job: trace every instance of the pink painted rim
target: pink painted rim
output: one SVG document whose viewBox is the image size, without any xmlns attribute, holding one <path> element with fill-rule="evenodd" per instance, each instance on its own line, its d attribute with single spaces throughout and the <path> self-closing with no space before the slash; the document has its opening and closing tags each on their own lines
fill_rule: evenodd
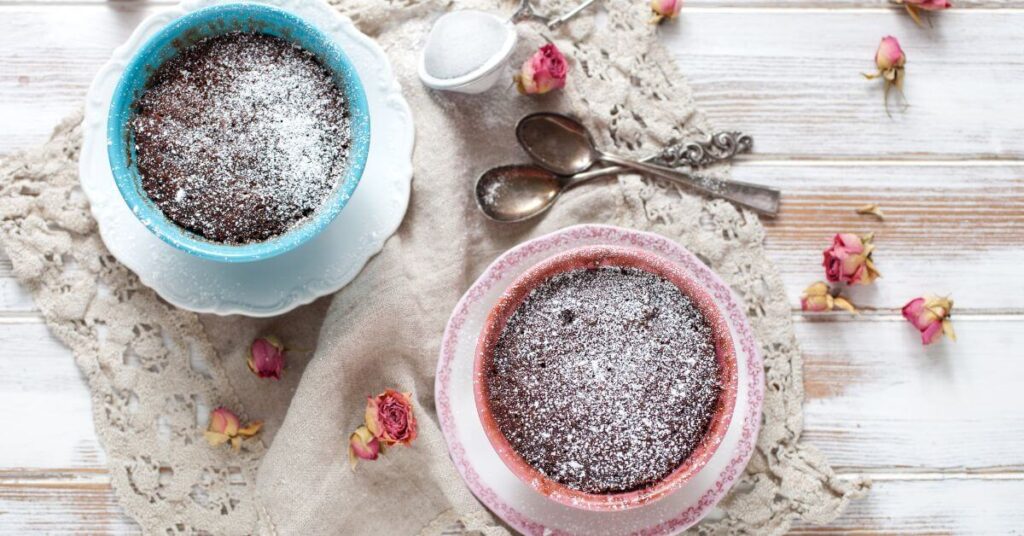
<svg viewBox="0 0 1024 536">
<path fill-rule="evenodd" d="M 631 536 L 660 536 L 678 533 L 696 524 L 720 501 L 734 484 L 752 456 L 760 427 L 764 390 L 764 372 L 758 344 L 740 303 L 726 284 L 694 255 L 675 242 L 655 234 L 624 229 L 612 226 L 587 224 L 570 227 L 523 243 L 507 251 L 493 262 L 464 294 L 454 309 L 444 332 L 436 374 L 435 399 L 440 427 L 447 443 L 452 461 L 472 493 L 492 512 L 517 531 L 530 535 L 566 536 L 572 533 L 545 524 L 507 502 L 487 484 L 469 461 L 466 448 L 460 440 L 450 396 L 453 366 L 460 336 L 473 308 L 504 276 L 507 271 L 513 270 L 527 258 L 585 240 L 612 244 L 636 246 L 655 251 L 673 261 L 682 263 L 706 286 L 718 303 L 722 305 L 736 333 L 745 358 L 742 363 L 747 373 L 746 387 L 748 392 L 739 440 L 727 464 L 715 478 L 715 483 L 707 488 L 695 502 L 687 504 L 673 517 L 652 517 L 649 525 L 627 533 Z"/>
<path fill-rule="evenodd" d="M 663 498 L 686 483 L 703 468 L 721 443 L 728 429 L 735 403 L 737 386 L 736 355 L 729 327 L 714 301 L 692 275 L 679 265 L 640 249 L 617 246 L 582 246 L 541 261 L 516 279 L 490 311 L 479 338 L 474 361 L 474 395 L 477 410 L 486 435 L 498 455 L 511 471 L 530 487 L 550 499 L 571 507 L 597 511 L 612 511 L 636 508 Z M 568 487 L 546 476 L 531 465 L 517 453 L 501 432 L 492 414 L 485 373 L 493 359 L 493 350 L 508 320 L 533 289 L 554 275 L 576 269 L 608 266 L 637 268 L 660 276 L 670 281 L 689 297 L 709 322 L 714 340 L 722 387 L 715 412 L 704 436 L 697 448 L 672 472 L 661 480 L 647 487 L 630 492 L 603 494 L 588 493 Z"/>
</svg>

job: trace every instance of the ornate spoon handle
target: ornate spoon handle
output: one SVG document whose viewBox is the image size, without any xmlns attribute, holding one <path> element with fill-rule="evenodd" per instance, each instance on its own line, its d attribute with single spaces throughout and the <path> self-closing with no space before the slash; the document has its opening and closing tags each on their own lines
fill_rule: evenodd
<svg viewBox="0 0 1024 536">
<path fill-rule="evenodd" d="M 702 141 L 693 141 L 678 143 L 664 148 L 657 153 L 641 158 L 638 162 L 658 164 L 669 167 L 703 167 L 714 163 L 727 161 L 737 154 L 751 151 L 754 139 L 748 135 L 737 132 L 719 132 Z M 608 166 L 585 171 L 572 176 L 570 185 L 574 186 L 579 183 L 595 178 L 627 172 L 627 169 L 619 166 Z"/>
<path fill-rule="evenodd" d="M 753 145 L 753 137 L 739 132 L 718 132 L 700 141 L 685 142 L 667 147 L 658 154 L 657 161 L 670 167 L 680 167 L 687 166 L 695 168 L 705 167 L 712 164 L 729 160 L 738 154 L 749 152 Z"/>
</svg>

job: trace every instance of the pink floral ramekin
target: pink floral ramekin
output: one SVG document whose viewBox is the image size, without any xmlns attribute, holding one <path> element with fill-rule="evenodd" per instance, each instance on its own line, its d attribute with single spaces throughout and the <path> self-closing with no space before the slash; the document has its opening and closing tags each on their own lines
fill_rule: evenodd
<svg viewBox="0 0 1024 536">
<path fill-rule="evenodd" d="M 571 507 L 594 511 L 612 511 L 636 508 L 665 497 L 681 487 L 700 471 L 717 450 L 728 429 L 736 401 L 737 387 L 737 360 L 733 338 L 726 319 L 707 290 L 684 268 L 661 257 L 639 249 L 611 246 L 587 246 L 568 251 L 541 262 L 516 279 L 492 308 L 479 338 L 474 363 L 474 395 L 478 414 L 485 433 L 499 457 L 516 476 L 533 489 L 552 500 Z M 698 446 L 682 464 L 659 482 L 639 490 L 609 494 L 593 494 L 570 488 L 549 478 L 532 466 L 517 453 L 499 429 L 490 409 L 490 399 L 485 373 L 491 363 L 494 348 L 507 321 L 532 290 L 552 276 L 575 268 L 630 267 L 653 273 L 673 283 L 688 296 L 709 322 L 716 350 L 722 389 L 708 429 Z"/>
</svg>

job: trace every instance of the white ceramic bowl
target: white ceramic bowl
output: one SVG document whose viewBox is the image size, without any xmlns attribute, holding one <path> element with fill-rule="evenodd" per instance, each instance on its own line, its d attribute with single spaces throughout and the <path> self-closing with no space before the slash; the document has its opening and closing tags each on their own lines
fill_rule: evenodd
<svg viewBox="0 0 1024 536">
<path fill-rule="evenodd" d="M 427 71 L 425 50 L 420 55 L 418 70 L 419 77 L 426 86 L 433 89 L 471 94 L 477 94 L 489 90 L 502 76 L 509 57 L 514 49 L 518 36 L 513 22 L 489 13 L 476 12 L 476 14 L 492 17 L 506 28 L 506 39 L 498 53 L 474 71 L 458 77 L 450 78 L 438 78 L 433 76 Z M 444 14 L 442 18 L 446 17 L 459 16 L 459 11 Z"/>
</svg>

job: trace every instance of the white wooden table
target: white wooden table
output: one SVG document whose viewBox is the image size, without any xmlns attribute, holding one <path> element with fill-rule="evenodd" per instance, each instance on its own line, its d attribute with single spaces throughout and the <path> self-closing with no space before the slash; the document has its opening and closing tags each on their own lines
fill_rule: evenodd
<svg viewBox="0 0 1024 536">
<path fill-rule="evenodd" d="M 877 263 L 884 276 L 872 289 L 858 289 L 852 298 L 866 309 L 862 316 L 795 317 L 805 357 L 805 438 L 825 452 L 844 479 L 866 474 L 874 480 L 874 491 L 828 528 L 800 527 L 800 532 L 1008 533 L 1024 529 L 1024 279 L 1020 275 L 1024 261 L 1024 0 L 954 0 L 958 7 L 934 17 L 934 29 L 921 29 L 883 0 L 688 0 L 681 22 L 664 27 L 664 35 L 694 87 L 698 102 L 720 127 L 737 128 L 755 135 L 756 153 L 734 166 L 736 178 L 780 187 L 785 194 L 783 216 L 768 225 L 770 253 L 784 275 L 794 305 L 804 286 L 822 277 L 821 252 L 835 231 L 877 232 Z M 8 259 L 0 269 L 0 534 L 22 534 L 32 529 L 57 533 L 114 533 L 138 531 L 113 499 L 101 449 L 92 429 L 89 394 L 67 350 L 51 338 L 31 300 L 12 278 Z M 0 157 L 43 142 L 56 122 L 80 105 L 92 75 L 142 18 L 161 7 L 160 3 L 92 0 L 0 0 Z M 881 35 L 898 35 L 909 57 L 906 93 L 913 107 L 890 120 L 882 110 L 880 88 L 859 76 L 873 67 L 873 53 Z M 898 311 L 907 299 L 928 291 L 953 295 L 959 343 L 943 342 L 925 351 Z M 890 217 L 884 224 L 853 213 L 854 207 L 871 202 L 880 203 Z"/>
</svg>

